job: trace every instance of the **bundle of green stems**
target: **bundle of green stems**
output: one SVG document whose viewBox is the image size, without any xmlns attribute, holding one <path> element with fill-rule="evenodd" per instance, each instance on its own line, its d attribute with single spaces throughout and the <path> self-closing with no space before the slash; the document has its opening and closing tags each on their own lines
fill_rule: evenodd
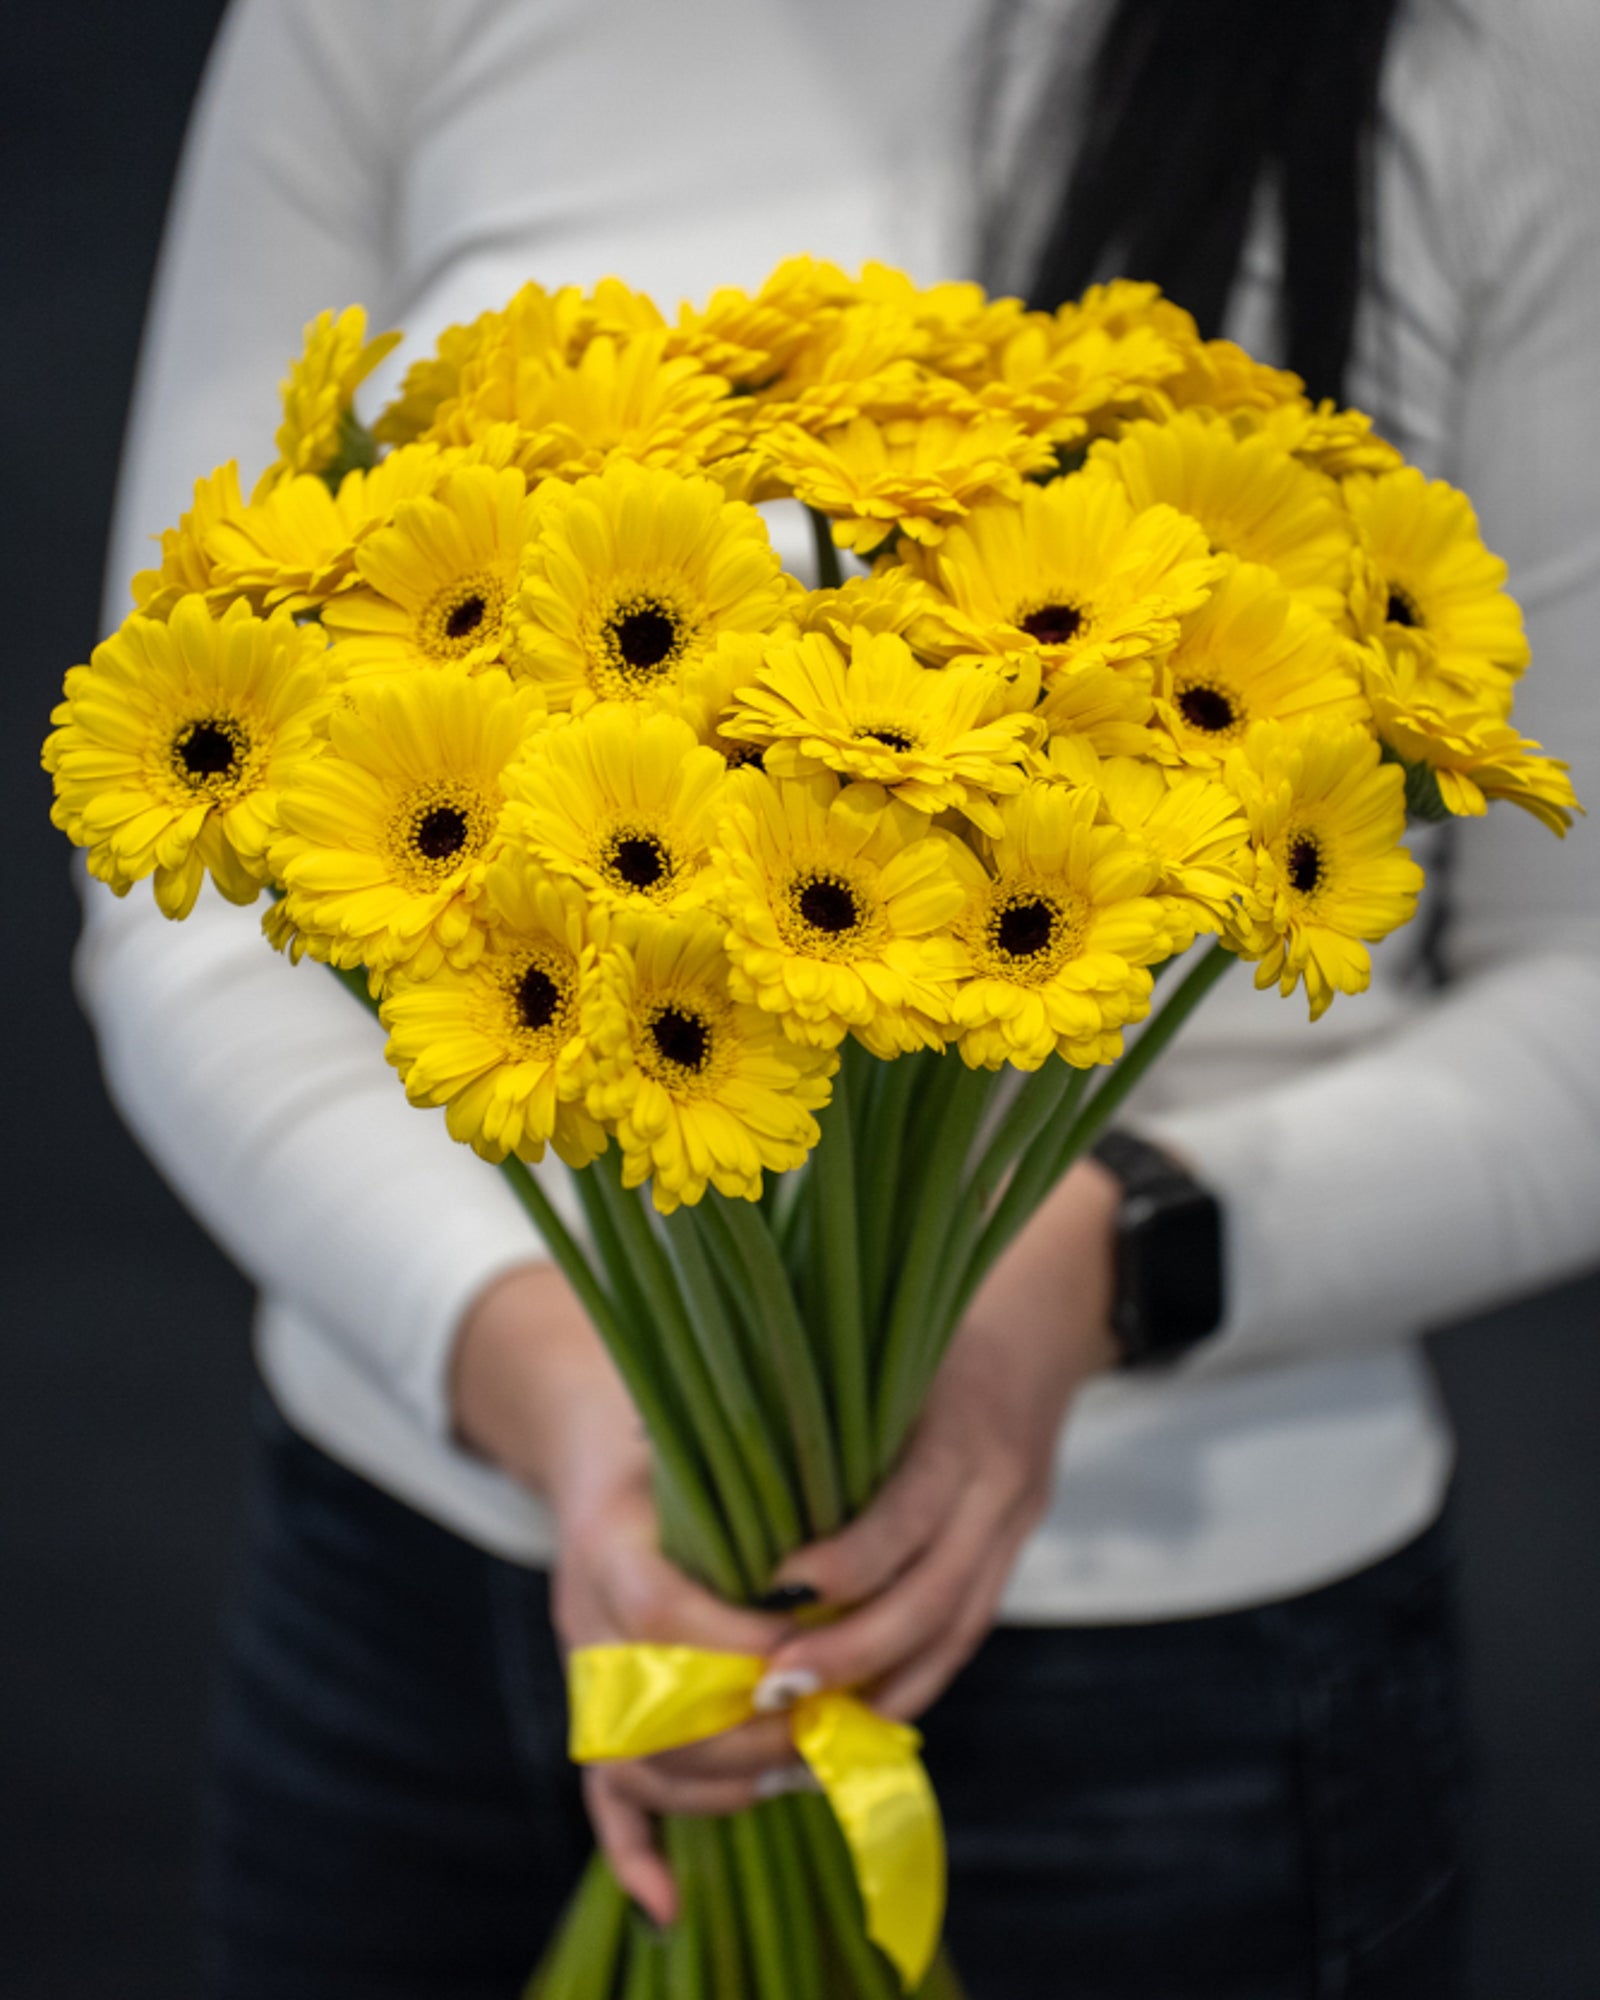
<svg viewBox="0 0 1600 2000">
<path fill-rule="evenodd" d="M 515 1157 L 502 1168 L 612 1354 L 652 1440 L 663 1548 L 685 1571 L 734 1604 L 756 1604 L 783 1558 L 862 1512 L 893 1470 L 952 1336 L 984 1276 L 1232 960 L 1217 944 L 1200 953 L 1126 1054 L 1110 1068 L 1078 1071 L 1057 1058 L 1028 1076 L 968 1069 L 955 1052 L 922 1051 L 885 1062 L 847 1041 L 818 1145 L 800 1170 L 769 1178 L 759 1204 L 716 1194 L 661 1217 L 644 1189 L 625 1189 L 614 1149 L 574 1177 L 587 1225 L 587 1244 L 566 1227 L 537 1178 Z M 868 1938 L 847 1850 L 822 1797 L 780 1797 L 728 1818 L 668 1820 L 662 1835 L 683 1898 L 678 1922 L 660 1933 L 628 1902 L 598 1855 L 529 1994 L 548 2000 L 888 2000 L 901 1990 L 894 1970 Z M 960 1992 L 942 1956 L 919 1988 L 931 2000 Z"/>
</svg>

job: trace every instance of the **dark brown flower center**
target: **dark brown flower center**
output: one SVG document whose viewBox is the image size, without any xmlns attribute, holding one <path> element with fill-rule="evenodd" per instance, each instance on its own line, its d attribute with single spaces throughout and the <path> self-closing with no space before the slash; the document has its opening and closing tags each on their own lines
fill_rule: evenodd
<svg viewBox="0 0 1600 2000">
<path fill-rule="evenodd" d="M 1400 586 L 1391 586 L 1388 595 L 1386 610 L 1386 622 L 1410 629 L 1420 628 L 1425 622 L 1414 598 Z"/>
<path fill-rule="evenodd" d="M 710 1028 L 704 1018 L 670 1005 L 661 1009 L 649 1023 L 648 1032 L 656 1050 L 663 1060 L 691 1073 L 698 1073 L 705 1067 L 710 1051 Z"/>
<path fill-rule="evenodd" d="M 1022 629 L 1043 645 L 1064 644 L 1077 635 L 1083 623 L 1083 614 L 1078 607 L 1063 603 L 1052 603 L 1040 607 L 1022 619 Z"/>
<path fill-rule="evenodd" d="M 1040 899 L 1011 905 L 1002 911 L 995 926 L 995 942 L 1000 951 L 1015 958 L 1030 958 L 1047 949 L 1053 940 L 1056 914 L 1049 904 Z"/>
<path fill-rule="evenodd" d="M 476 631 L 483 622 L 487 607 L 484 599 L 481 595 L 474 593 L 461 599 L 448 613 L 444 622 L 444 629 L 447 637 L 452 640 L 461 640 Z"/>
<path fill-rule="evenodd" d="M 729 747 L 725 754 L 726 766 L 731 770 L 749 767 L 764 771 L 764 750 L 762 746 L 751 744 L 736 744 Z"/>
<path fill-rule="evenodd" d="M 530 966 L 519 981 L 516 992 L 518 1014 L 523 1026 L 532 1031 L 538 1031 L 548 1027 L 557 1015 L 563 999 L 562 990 L 546 971 L 537 966 Z"/>
<path fill-rule="evenodd" d="M 427 811 L 417 823 L 414 838 L 417 851 L 430 861 L 446 860 L 459 852 L 466 842 L 469 829 L 466 815 L 454 807 L 438 806 Z"/>
<path fill-rule="evenodd" d="M 628 886 L 643 891 L 657 886 L 669 872 L 668 858 L 661 842 L 652 836 L 635 835 L 622 837 L 615 844 L 611 857 L 613 870 Z"/>
<path fill-rule="evenodd" d="M 1303 834 L 1289 845 L 1287 870 L 1290 886 L 1299 893 L 1308 894 L 1316 889 L 1322 877 L 1322 859 L 1316 839 Z"/>
<path fill-rule="evenodd" d="M 914 739 L 902 731 L 891 728 L 870 728 L 855 731 L 856 740 L 877 742 L 899 753 L 908 753 L 916 747 Z"/>
<path fill-rule="evenodd" d="M 1182 690 L 1176 699 L 1179 711 L 1191 726 L 1206 732 L 1221 732 L 1231 727 L 1237 719 L 1235 707 L 1225 693 L 1216 688 L 1202 685 L 1193 685 Z"/>
<path fill-rule="evenodd" d="M 647 672 L 658 668 L 673 651 L 678 639 L 677 624 L 665 608 L 657 604 L 645 603 L 626 613 L 613 623 L 612 634 L 619 653 L 628 666 L 636 671 Z"/>
<path fill-rule="evenodd" d="M 814 929 L 832 935 L 842 935 L 859 924 L 860 916 L 854 895 L 845 883 L 827 878 L 814 878 L 800 890 L 797 905 L 802 919 Z"/>
<path fill-rule="evenodd" d="M 237 761 L 237 744 L 232 736 L 212 722 L 200 722 L 193 725 L 177 746 L 183 766 L 189 775 L 196 778 L 205 778 L 232 775 Z"/>
</svg>

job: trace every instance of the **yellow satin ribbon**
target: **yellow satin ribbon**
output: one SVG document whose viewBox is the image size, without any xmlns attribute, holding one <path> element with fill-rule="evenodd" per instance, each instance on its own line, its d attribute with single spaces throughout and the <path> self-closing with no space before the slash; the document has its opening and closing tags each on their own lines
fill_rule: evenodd
<svg viewBox="0 0 1600 2000">
<path fill-rule="evenodd" d="M 894 1963 L 908 1992 L 918 1986 L 937 1949 L 944 1909 L 945 1857 L 937 1803 L 918 1753 L 922 1739 L 915 1729 L 882 1717 L 849 1694 L 827 1691 L 801 1698 L 789 1712 L 795 1747 L 822 1787 L 844 1834 L 864 1904 L 868 1934 Z M 753 1694 L 769 1667 L 762 1657 L 683 1646 L 642 1644 L 595 1645 L 573 1651 L 568 1664 L 571 1717 L 570 1754 L 577 1763 L 644 1757 L 712 1737 L 754 1718 Z"/>
</svg>

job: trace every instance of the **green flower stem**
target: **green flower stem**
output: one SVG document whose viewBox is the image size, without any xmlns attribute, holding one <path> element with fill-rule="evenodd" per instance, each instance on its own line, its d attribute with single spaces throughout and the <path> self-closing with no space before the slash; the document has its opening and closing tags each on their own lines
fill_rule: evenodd
<svg viewBox="0 0 1600 2000">
<path fill-rule="evenodd" d="M 707 1369 L 671 1263 L 649 1220 L 641 1194 L 622 1187 L 616 1154 L 609 1152 L 588 1169 L 609 1212 L 634 1281 L 647 1299 L 653 1331 L 670 1361 L 671 1377 L 681 1397 L 688 1420 L 688 1437 L 699 1445 L 711 1473 L 720 1513 L 738 1560 L 745 1600 L 753 1599 L 766 1587 L 776 1556 L 725 1417 L 717 1385 Z"/>
<path fill-rule="evenodd" d="M 927 1079 L 927 1065 L 920 1054 L 903 1055 L 890 1062 L 873 1062 L 878 1072 L 858 1144 L 858 1181 L 862 1306 L 864 1325 L 874 1354 L 879 1351 L 896 1217 L 896 1198 L 900 1183 L 900 1160 L 917 1081 Z"/>
<path fill-rule="evenodd" d="M 842 1522 L 842 1501 L 831 1420 L 805 1328 L 799 1315 L 786 1271 L 762 1219 L 752 1204 L 710 1193 L 701 1206 L 709 1211 L 713 1227 L 725 1231 L 744 1269 L 756 1315 L 754 1330 L 774 1361 L 782 1388 L 811 1537 L 831 1534 Z"/>
<path fill-rule="evenodd" d="M 622 1990 L 622 2000 L 666 2000 L 666 1941 L 641 1912 L 635 1909 L 630 1911 L 626 1972 Z"/>
<path fill-rule="evenodd" d="M 525 2000 L 611 2000 L 630 1905 L 602 1855 L 596 1853 L 589 1863 L 550 1953 L 529 1983 Z"/>
<path fill-rule="evenodd" d="M 832 1101 L 822 1115 L 822 1140 L 811 1157 L 809 1170 L 816 1180 L 817 1241 L 820 1253 L 823 1319 L 827 1342 L 828 1375 L 833 1394 L 846 1505 L 853 1515 L 865 1507 L 873 1489 L 871 1426 L 859 1248 L 856 1162 L 848 1063 L 842 1063 L 835 1077 Z"/>
<path fill-rule="evenodd" d="M 626 1344 L 613 1301 L 590 1265 L 589 1259 L 526 1164 L 513 1154 L 502 1162 L 499 1169 L 534 1224 L 584 1308 L 609 1347 Z"/>
<path fill-rule="evenodd" d="M 784 1931 L 775 1897 L 779 1887 L 770 1868 L 754 1809 L 734 1814 L 726 1822 L 738 1899 L 750 1952 L 751 1980 L 746 2000 L 787 2000 L 792 1989 L 785 1949 Z"/>
<path fill-rule="evenodd" d="M 763 1410 L 769 1434 L 785 1447 L 784 1468 L 793 1473 L 797 1467 L 788 1430 L 788 1409 L 775 1358 L 766 1344 L 762 1316 L 743 1261 L 713 1202 L 704 1200 L 689 1211 L 741 1339 L 747 1367 Z"/>
<path fill-rule="evenodd" d="M 673 1854 L 673 1870 L 680 1880 L 694 1882 L 700 1895 L 696 1915 L 704 1936 L 709 1975 L 708 2000 L 747 2000 L 749 1986 L 745 1971 L 742 1931 L 734 1889 L 726 1823 L 719 1819 L 699 1818 L 667 1821 L 669 1836 L 677 1836 Z"/>
<path fill-rule="evenodd" d="M 954 1308 L 959 1315 L 995 1261 L 1067 1169 L 1101 1131 L 1124 1100 L 1235 959 L 1215 941 L 1174 989 L 1131 1049 L 1118 1061 L 1064 1134 L 1046 1129 L 1028 1146 L 1007 1189 L 970 1258 Z"/>
<path fill-rule="evenodd" d="M 779 1888 L 778 1911 L 786 1942 L 785 1956 L 790 1975 L 787 1990 L 798 2000 L 830 2000 L 824 1981 L 823 1963 L 811 1889 L 811 1874 L 805 1865 L 793 1822 L 785 1812 L 781 1800 L 756 1808 L 752 1815 L 765 1857 L 769 1878 Z"/>
<path fill-rule="evenodd" d="M 681 1914 L 668 1939 L 665 1991 L 668 2000 L 711 2000 L 705 1964 L 709 1945 L 705 1876 L 696 1865 L 689 1820 L 668 1818 L 662 1829 L 666 1853 L 681 1897 Z"/>
<path fill-rule="evenodd" d="M 946 1344 L 954 1330 L 956 1301 L 961 1295 L 970 1258 L 982 1234 L 990 1210 L 1017 1158 L 1048 1129 L 1067 1129 L 1090 1075 L 1057 1059 L 1025 1078 L 970 1176 L 951 1221 L 932 1319 Z"/>
<path fill-rule="evenodd" d="M 596 1252 L 598 1266 L 612 1286 L 619 1319 L 627 1326 L 636 1345 L 645 1356 L 655 1355 L 652 1305 L 638 1280 L 597 1175 L 588 1168 L 574 1175 L 574 1182 Z M 660 1383 L 661 1393 L 670 1397 L 666 1382 Z"/>
<path fill-rule="evenodd" d="M 757 1392 L 710 1267 L 692 1208 L 681 1208 L 666 1220 L 667 1237 L 679 1273 L 690 1326 L 727 1421 L 749 1483 L 756 1494 L 774 1550 L 780 1556 L 799 1546 L 803 1539 L 797 1508 L 789 1486 L 778 1441 L 769 1431 Z"/>
<path fill-rule="evenodd" d="M 816 554 L 817 579 L 819 588 L 838 589 L 842 583 L 842 571 L 838 547 L 833 540 L 829 518 L 817 509 L 808 507 Z"/>
<path fill-rule="evenodd" d="M 1218 940 L 1196 961 L 1130 1050 L 1093 1093 L 1061 1143 L 1057 1177 L 1101 1135 L 1123 1103 L 1205 997 L 1237 960 Z"/>
<path fill-rule="evenodd" d="M 968 1070 L 953 1051 L 941 1058 L 959 1071 L 950 1084 L 940 1129 L 924 1142 L 930 1159 L 919 1188 L 911 1232 L 885 1339 L 875 1438 L 879 1478 L 887 1478 L 920 1405 L 919 1383 L 924 1379 L 924 1350 L 938 1335 L 931 1322 L 949 1222 L 965 1173 L 968 1154 L 994 1082 L 989 1072 Z"/>
<path fill-rule="evenodd" d="M 830 1805 L 822 1797 L 798 1795 L 782 1802 L 794 1819 L 800 1845 L 810 1865 L 829 1943 L 834 1947 L 847 1975 L 851 2000 L 899 2000 L 900 1987 L 888 1963 L 866 1935 L 865 1916 L 848 1853 Z"/>
<path fill-rule="evenodd" d="M 675 1519 L 680 1531 L 692 1535 L 692 1546 L 678 1550 L 680 1558 L 711 1587 L 733 1600 L 743 1594 L 742 1578 L 722 1522 L 708 1494 L 704 1474 L 667 1389 L 657 1381 L 647 1328 L 624 1321 L 595 1277 L 586 1258 L 526 1165 L 511 1155 L 502 1165 L 502 1172 L 534 1221 L 607 1347 L 651 1439 L 664 1478 L 669 1481 L 676 1497 Z"/>
<path fill-rule="evenodd" d="M 957 1090 L 973 1076 L 952 1048 L 930 1058 L 913 1091 L 904 1129 L 893 1197 L 895 1212 L 890 1244 L 889 1267 L 891 1276 L 902 1268 L 909 1252 L 911 1235 L 921 1207 L 924 1188 L 945 1146 L 945 1131 L 950 1103 Z"/>
</svg>

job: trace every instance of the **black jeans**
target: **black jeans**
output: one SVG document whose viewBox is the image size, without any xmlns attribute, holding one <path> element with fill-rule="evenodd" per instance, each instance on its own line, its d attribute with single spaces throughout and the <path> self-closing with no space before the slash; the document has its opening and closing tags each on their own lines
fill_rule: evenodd
<svg viewBox="0 0 1600 2000">
<path fill-rule="evenodd" d="M 1136 1627 L 998 1629 L 924 1724 L 951 1855 L 950 1940 L 971 2000 L 1440 2000 L 1457 1994 L 1463 1775 L 1447 1536 L 1435 1527 L 1398 1554 L 1335 1586 L 1258 1610 Z M 572 1887 L 589 1844 L 575 1777 L 563 1754 L 564 1700 L 543 1575 L 489 1557 L 340 1468 L 293 1431 L 263 1396 L 245 1578 L 223 1688 L 202 1871 L 206 2000 L 515 2000 Z"/>
</svg>

